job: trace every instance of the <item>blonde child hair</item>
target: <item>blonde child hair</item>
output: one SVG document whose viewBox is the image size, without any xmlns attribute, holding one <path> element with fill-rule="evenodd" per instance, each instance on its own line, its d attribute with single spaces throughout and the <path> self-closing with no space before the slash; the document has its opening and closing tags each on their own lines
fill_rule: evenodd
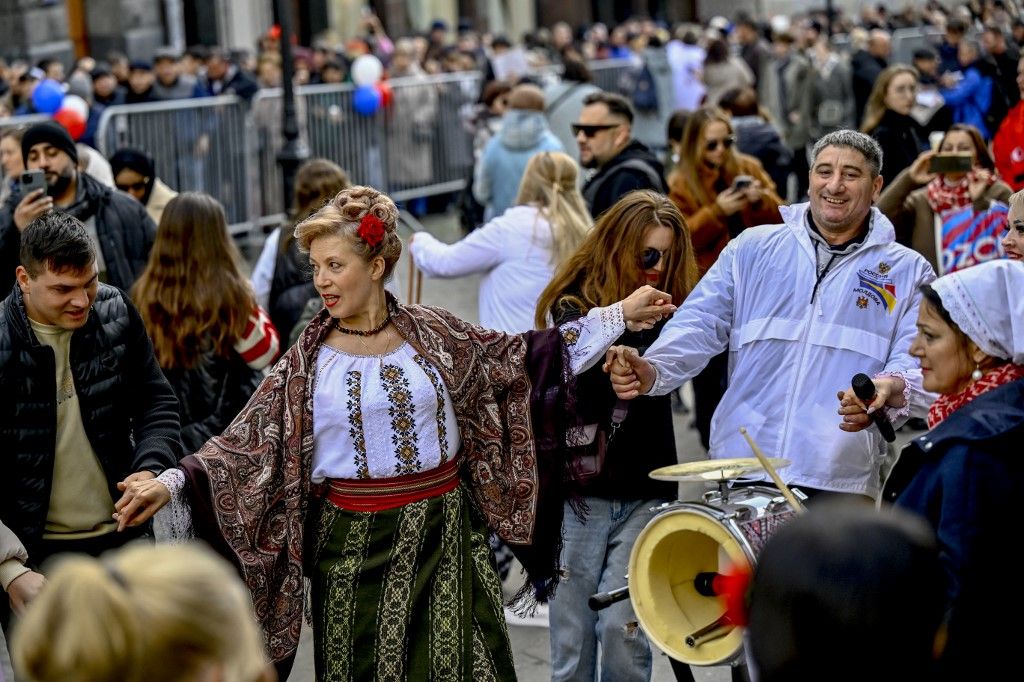
<svg viewBox="0 0 1024 682">
<path fill-rule="evenodd" d="M 200 545 L 160 545 L 137 544 L 98 559 L 84 556 L 69 557 L 58 564 L 37 600 L 33 601 L 12 634 L 11 653 L 16 675 L 27 682 L 105 682 L 113 679 L 126 682 L 175 682 L 194 679 L 213 671 L 221 682 L 256 682 L 269 672 L 262 634 L 254 616 L 249 593 L 228 563 Z"/>
</svg>

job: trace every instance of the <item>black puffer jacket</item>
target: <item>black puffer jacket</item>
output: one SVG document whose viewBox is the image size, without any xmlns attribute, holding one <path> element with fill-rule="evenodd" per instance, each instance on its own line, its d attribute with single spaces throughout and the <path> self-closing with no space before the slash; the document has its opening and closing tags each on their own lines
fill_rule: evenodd
<svg viewBox="0 0 1024 682">
<path fill-rule="evenodd" d="M 181 435 L 185 454 L 194 453 L 213 436 L 220 435 L 246 404 L 264 376 L 263 371 L 251 369 L 237 353 L 232 352 L 230 357 L 219 356 L 211 351 L 205 354 L 196 367 L 188 369 L 165 369 L 164 373 L 177 397 L 181 424 Z"/>
<path fill-rule="evenodd" d="M 148 215 L 144 206 L 128 195 L 108 188 L 86 174 L 79 172 L 80 199 L 63 211 L 85 222 L 94 215 L 98 241 L 106 268 L 106 282 L 127 292 L 144 270 L 155 238 L 156 226 Z M 22 198 L 20 192 L 14 192 L 0 210 L 0 297 L 6 297 L 13 285 L 15 269 L 19 263 L 20 233 L 13 219 L 14 210 Z"/>
<path fill-rule="evenodd" d="M 121 497 L 115 485 L 131 473 L 146 470 L 158 473 L 176 464 L 181 455 L 178 411 L 174 394 L 158 366 L 140 316 L 122 291 L 101 284 L 86 324 L 74 333 L 71 343 L 71 364 L 84 427 L 107 478 L 112 499 Z M 0 490 L 0 520 L 18 536 L 28 550 L 30 563 L 43 533 L 50 498 L 56 439 L 56 410 L 55 357 L 51 348 L 39 343 L 29 324 L 20 288 L 16 288 L 0 305 Z"/>
<path fill-rule="evenodd" d="M 596 220 L 602 213 L 613 205 L 627 193 L 636 190 L 647 189 L 666 194 L 667 188 L 664 181 L 664 168 L 648 147 L 634 139 L 614 158 L 604 166 L 587 182 L 582 191 L 592 216 Z"/>
</svg>

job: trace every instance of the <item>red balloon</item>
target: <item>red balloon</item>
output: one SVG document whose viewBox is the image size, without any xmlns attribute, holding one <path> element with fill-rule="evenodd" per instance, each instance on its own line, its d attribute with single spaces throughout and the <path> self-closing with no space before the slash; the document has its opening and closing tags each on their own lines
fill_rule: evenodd
<svg viewBox="0 0 1024 682">
<path fill-rule="evenodd" d="M 386 81 L 383 80 L 376 82 L 375 87 L 380 94 L 383 107 L 389 107 L 393 100 L 393 89 Z"/>
<path fill-rule="evenodd" d="M 84 133 L 86 129 L 86 119 L 80 115 L 80 113 L 70 108 L 62 108 L 53 114 L 53 119 L 62 125 L 68 132 L 73 140 L 77 141 Z"/>
</svg>

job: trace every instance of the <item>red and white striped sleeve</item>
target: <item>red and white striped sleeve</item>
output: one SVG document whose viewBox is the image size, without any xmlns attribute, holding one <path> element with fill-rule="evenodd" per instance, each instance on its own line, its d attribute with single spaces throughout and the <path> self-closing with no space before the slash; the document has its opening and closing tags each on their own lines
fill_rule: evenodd
<svg viewBox="0 0 1024 682">
<path fill-rule="evenodd" d="M 256 304 L 249 317 L 242 337 L 234 344 L 234 348 L 248 365 L 254 369 L 262 369 L 270 365 L 277 358 L 280 348 L 280 340 L 278 332 L 263 308 Z"/>
</svg>

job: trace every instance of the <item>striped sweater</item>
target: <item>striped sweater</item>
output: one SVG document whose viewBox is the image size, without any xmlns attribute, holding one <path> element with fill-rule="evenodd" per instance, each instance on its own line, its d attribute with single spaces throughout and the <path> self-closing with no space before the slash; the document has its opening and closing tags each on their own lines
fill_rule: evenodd
<svg viewBox="0 0 1024 682">
<path fill-rule="evenodd" d="M 240 339 L 234 344 L 234 349 L 252 369 L 262 369 L 270 365 L 277 357 L 280 350 L 280 341 L 278 332 L 271 321 L 266 311 L 257 304 L 250 315 L 244 332 Z"/>
</svg>

